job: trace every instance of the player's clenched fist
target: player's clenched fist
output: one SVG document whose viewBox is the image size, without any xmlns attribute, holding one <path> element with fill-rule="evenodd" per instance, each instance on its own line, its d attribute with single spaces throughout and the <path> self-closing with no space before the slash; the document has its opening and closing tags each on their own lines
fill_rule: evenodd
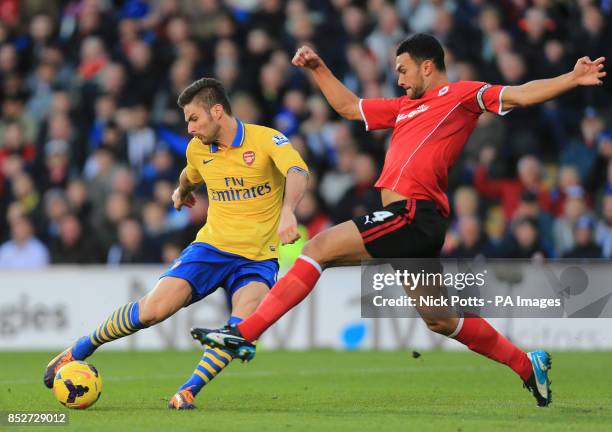
<svg viewBox="0 0 612 432">
<path fill-rule="evenodd" d="M 293 212 L 289 209 L 284 208 L 281 212 L 279 227 L 277 232 L 279 236 L 280 240 L 282 244 L 292 244 L 300 238 L 297 228 L 297 221 L 295 216 Z"/>
<path fill-rule="evenodd" d="M 313 49 L 307 46 L 301 46 L 296 52 L 292 60 L 292 64 L 299 67 L 304 67 L 313 70 L 322 64 L 321 58 L 316 53 Z"/>
<path fill-rule="evenodd" d="M 177 187 L 174 191 L 172 195 L 172 199 L 175 209 L 180 210 L 184 206 L 191 208 L 195 205 L 196 199 L 194 193 L 190 191 L 188 192 L 182 191 L 180 187 Z"/>
</svg>

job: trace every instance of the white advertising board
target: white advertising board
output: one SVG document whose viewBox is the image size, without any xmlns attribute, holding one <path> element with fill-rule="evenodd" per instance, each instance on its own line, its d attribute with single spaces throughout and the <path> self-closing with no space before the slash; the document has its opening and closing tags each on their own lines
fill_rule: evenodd
<svg viewBox="0 0 612 432">
<path fill-rule="evenodd" d="M 118 306 L 138 299 L 154 286 L 163 268 L 155 266 L 136 266 L 132 267 L 56 267 L 39 271 L 0 271 L 0 350 L 53 350 L 63 348 L 79 337 L 89 333 Z M 358 267 L 326 270 L 313 293 L 300 305 L 284 317 L 264 335 L 259 346 L 263 349 L 291 349 L 300 350 L 316 348 L 351 349 L 425 349 L 432 348 L 457 349 L 463 347 L 458 343 L 430 332 L 419 319 L 360 319 L 360 271 Z M 517 344 L 525 348 L 539 347 L 557 350 L 587 350 L 612 349 L 611 319 L 524 319 L 492 319 L 491 323 Z M 108 345 L 105 349 L 188 349 L 198 346 L 188 335 L 192 326 L 211 327 L 221 326 L 230 314 L 222 289 L 196 304 L 182 310 L 165 322 Z"/>
</svg>

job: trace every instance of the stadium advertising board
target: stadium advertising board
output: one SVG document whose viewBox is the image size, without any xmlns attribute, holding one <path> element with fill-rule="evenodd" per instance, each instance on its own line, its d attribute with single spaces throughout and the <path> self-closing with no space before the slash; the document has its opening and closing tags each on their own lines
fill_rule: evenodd
<svg viewBox="0 0 612 432">
<path fill-rule="evenodd" d="M 0 292 L 0 350 L 47 350 L 60 348 L 90 330 L 92 324 L 103 320 L 118 303 L 136 300 L 155 285 L 160 269 L 156 267 L 132 267 L 115 269 L 110 273 L 106 267 L 79 268 L 65 267 L 24 274 L 18 271 L 2 272 L 0 276 L 3 288 Z M 260 347 L 264 349 L 279 349 L 302 350 L 317 348 L 348 349 L 395 349 L 426 348 L 463 349 L 459 343 L 429 331 L 420 319 L 401 318 L 401 314 L 385 318 L 361 318 L 360 268 L 334 268 L 325 272 L 313 294 L 262 336 Z M 592 319 L 534 318 L 493 318 L 491 322 L 518 344 L 525 347 L 540 346 L 550 349 L 563 350 L 612 349 L 612 337 L 607 330 L 612 320 L 604 318 Z M 189 329 L 194 326 L 219 326 L 229 317 L 224 291 L 219 290 L 213 295 L 181 311 L 164 323 L 115 342 L 104 349 L 189 349 L 198 347 L 189 335 Z"/>
</svg>

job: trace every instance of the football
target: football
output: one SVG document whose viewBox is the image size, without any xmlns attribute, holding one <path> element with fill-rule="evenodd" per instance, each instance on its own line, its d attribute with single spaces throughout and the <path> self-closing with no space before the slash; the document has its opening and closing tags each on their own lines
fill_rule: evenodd
<svg viewBox="0 0 612 432">
<path fill-rule="evenodd" d="M 97 369 L 92 365 L 83 361 L 73 361 L 63 366 L 57 373 L 54 379 L 53 388 L 53 392 L 58 401 L 66 407 L 74 409 L 86 409 L 95 403 L 100 397 L 102 390 L 102 379 Z"/>
</svg>

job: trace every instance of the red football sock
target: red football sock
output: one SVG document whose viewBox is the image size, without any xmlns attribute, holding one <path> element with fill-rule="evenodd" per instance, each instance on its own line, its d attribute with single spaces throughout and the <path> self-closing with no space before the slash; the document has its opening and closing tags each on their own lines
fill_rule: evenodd
<svg viewBox="0 0 612 432">
<path fill-rule="evenodd" d="M 532 375 L 532 366 L 526 354 L 493 328 L 487 321 L 480 317 L 466 314 L 459 326 L 461 327 L 458 332 L 454 337 L 458 341 L 466 345 L 469 349 L 496 361 L 507 365 L 521 377 L 525 381 Z"/>
<path fill-rule="evenodd" d="M 300 256 L 295 262 L 291 269 L 275 284 L 254 313 L 237 325 L 240 332 L 245 339 L 251 342 L 259 338 L 262 333 L 282 316 L 306 297 L 311 292 L 315 285 L 321 274 L 321 268 L 315 261 L 308 257 L 304 256 Z"/>
</svg>

